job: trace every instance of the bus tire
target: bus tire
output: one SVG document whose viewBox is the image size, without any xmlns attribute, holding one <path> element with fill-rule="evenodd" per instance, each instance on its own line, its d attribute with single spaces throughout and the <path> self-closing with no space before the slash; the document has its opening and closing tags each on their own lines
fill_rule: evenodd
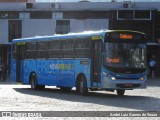
<svg viewBox="0 0 160 120">
<path fill-rule="evenodd" d="M 80 77 L 79 76 L 76 87 L 77 92 L 83 96 L 86 96 L 88 93 L 88 91 L 86 79 L 83 75 Z"/>
<path fill-rule="evenodd" d="M 116 90 L 117 92 L 118 97 L 119 96 L 123 96 L 125 92 L 125 90 Z"/>
<path fill-rule="evenodd" d="M 43 90 L 45 87 L 45 85 L 38 85 L 37 82 L 37 78 L 35 74 L 32 74 L 30 78 L 31 89 L 36 90 Z"/>
<path fill-rule="evenodd" d="M 35 74 L 32 74 L 30 78 L 30 81 L 31 89 L 35 90 L 38 89 L 37 84 L 37 78 Z"/>
</svg>

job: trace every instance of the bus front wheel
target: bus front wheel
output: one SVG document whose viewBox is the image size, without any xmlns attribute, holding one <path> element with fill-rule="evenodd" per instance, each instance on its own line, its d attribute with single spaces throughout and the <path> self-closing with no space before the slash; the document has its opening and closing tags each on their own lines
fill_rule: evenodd
<svg viewBox="0 0 160 120">
<path fill-rule="evenodd" d="M 76 88 L 77 92 L 81 94 L 82 96 L 86 96 L 88 93 L 88 91 L 86 79 L 84 76 L 81 76 L 78 80 L 78 82 Z"/>
<path fill-rule="evenodd" d="M 123 96 L 125 92 L 125 90 L 116 90 L 117 92 L 118 97 L 119 96 Z"/>
</svg>

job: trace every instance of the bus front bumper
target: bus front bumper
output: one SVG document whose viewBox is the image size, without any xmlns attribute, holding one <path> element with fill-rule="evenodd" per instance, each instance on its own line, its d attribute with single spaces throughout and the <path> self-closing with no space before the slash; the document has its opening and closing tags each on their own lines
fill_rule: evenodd
<svg viewBox="0 0 160 120">
<path fill-rule="evenodd" d="M 145 80 L 133 79 L 119 79 L 113 80 L 106 77 L 103 78 L 105 79 L 102 79 L 101 85 L 102 89 L 127 89 L 125 90 L 129 89 L 128 90 L 140 88 L 146 88 L 146 82 L 147 78 L 143 79 Z"/>
</svg>

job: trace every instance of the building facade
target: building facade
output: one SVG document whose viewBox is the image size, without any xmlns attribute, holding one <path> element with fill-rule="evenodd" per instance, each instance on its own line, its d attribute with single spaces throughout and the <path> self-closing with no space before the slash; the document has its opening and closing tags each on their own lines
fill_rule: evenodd
<svg viewBox="0 0 160 120">
<path fill-rule="evenodd" d="M 75 32 L 90 31 L 105 29 L 121 29 L 136 30 L 144 32 L 148 34 L 148 42 L 156 43 L 160 42 L 159 40 L 160 36 L 160 2 L 132 2 L 128 1 L 122 2 L 71 2 L 41 3 L 37 3 L 33 0 L 28 1 L 26 0 L 20 1 L 22 0 L 10 0 L 9 2 L 5 2 L 5 0 L 0 2 L 0 61 L 9 65 L 10 53 L 10 45 L 12 40 L 16 38 L 22 38 L 29 37 L 50 35 L 57 34 L 63 34 Z M 149 46 L 149 52 L 148 58 L 153 54 L 155 47 Z"/>
</svg>

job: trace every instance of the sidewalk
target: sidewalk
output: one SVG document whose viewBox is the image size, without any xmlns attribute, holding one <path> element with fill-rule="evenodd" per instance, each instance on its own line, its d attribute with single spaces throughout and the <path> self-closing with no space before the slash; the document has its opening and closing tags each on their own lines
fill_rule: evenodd
<svg viewBox="0 0 160 120">
<path fill-rule="evenodd" d="M 3 84 L 15 84 L 17 83 L 12 81 L 8 78 L 6 81 L 0 80 L 0 85 Z"/>
</svg>

